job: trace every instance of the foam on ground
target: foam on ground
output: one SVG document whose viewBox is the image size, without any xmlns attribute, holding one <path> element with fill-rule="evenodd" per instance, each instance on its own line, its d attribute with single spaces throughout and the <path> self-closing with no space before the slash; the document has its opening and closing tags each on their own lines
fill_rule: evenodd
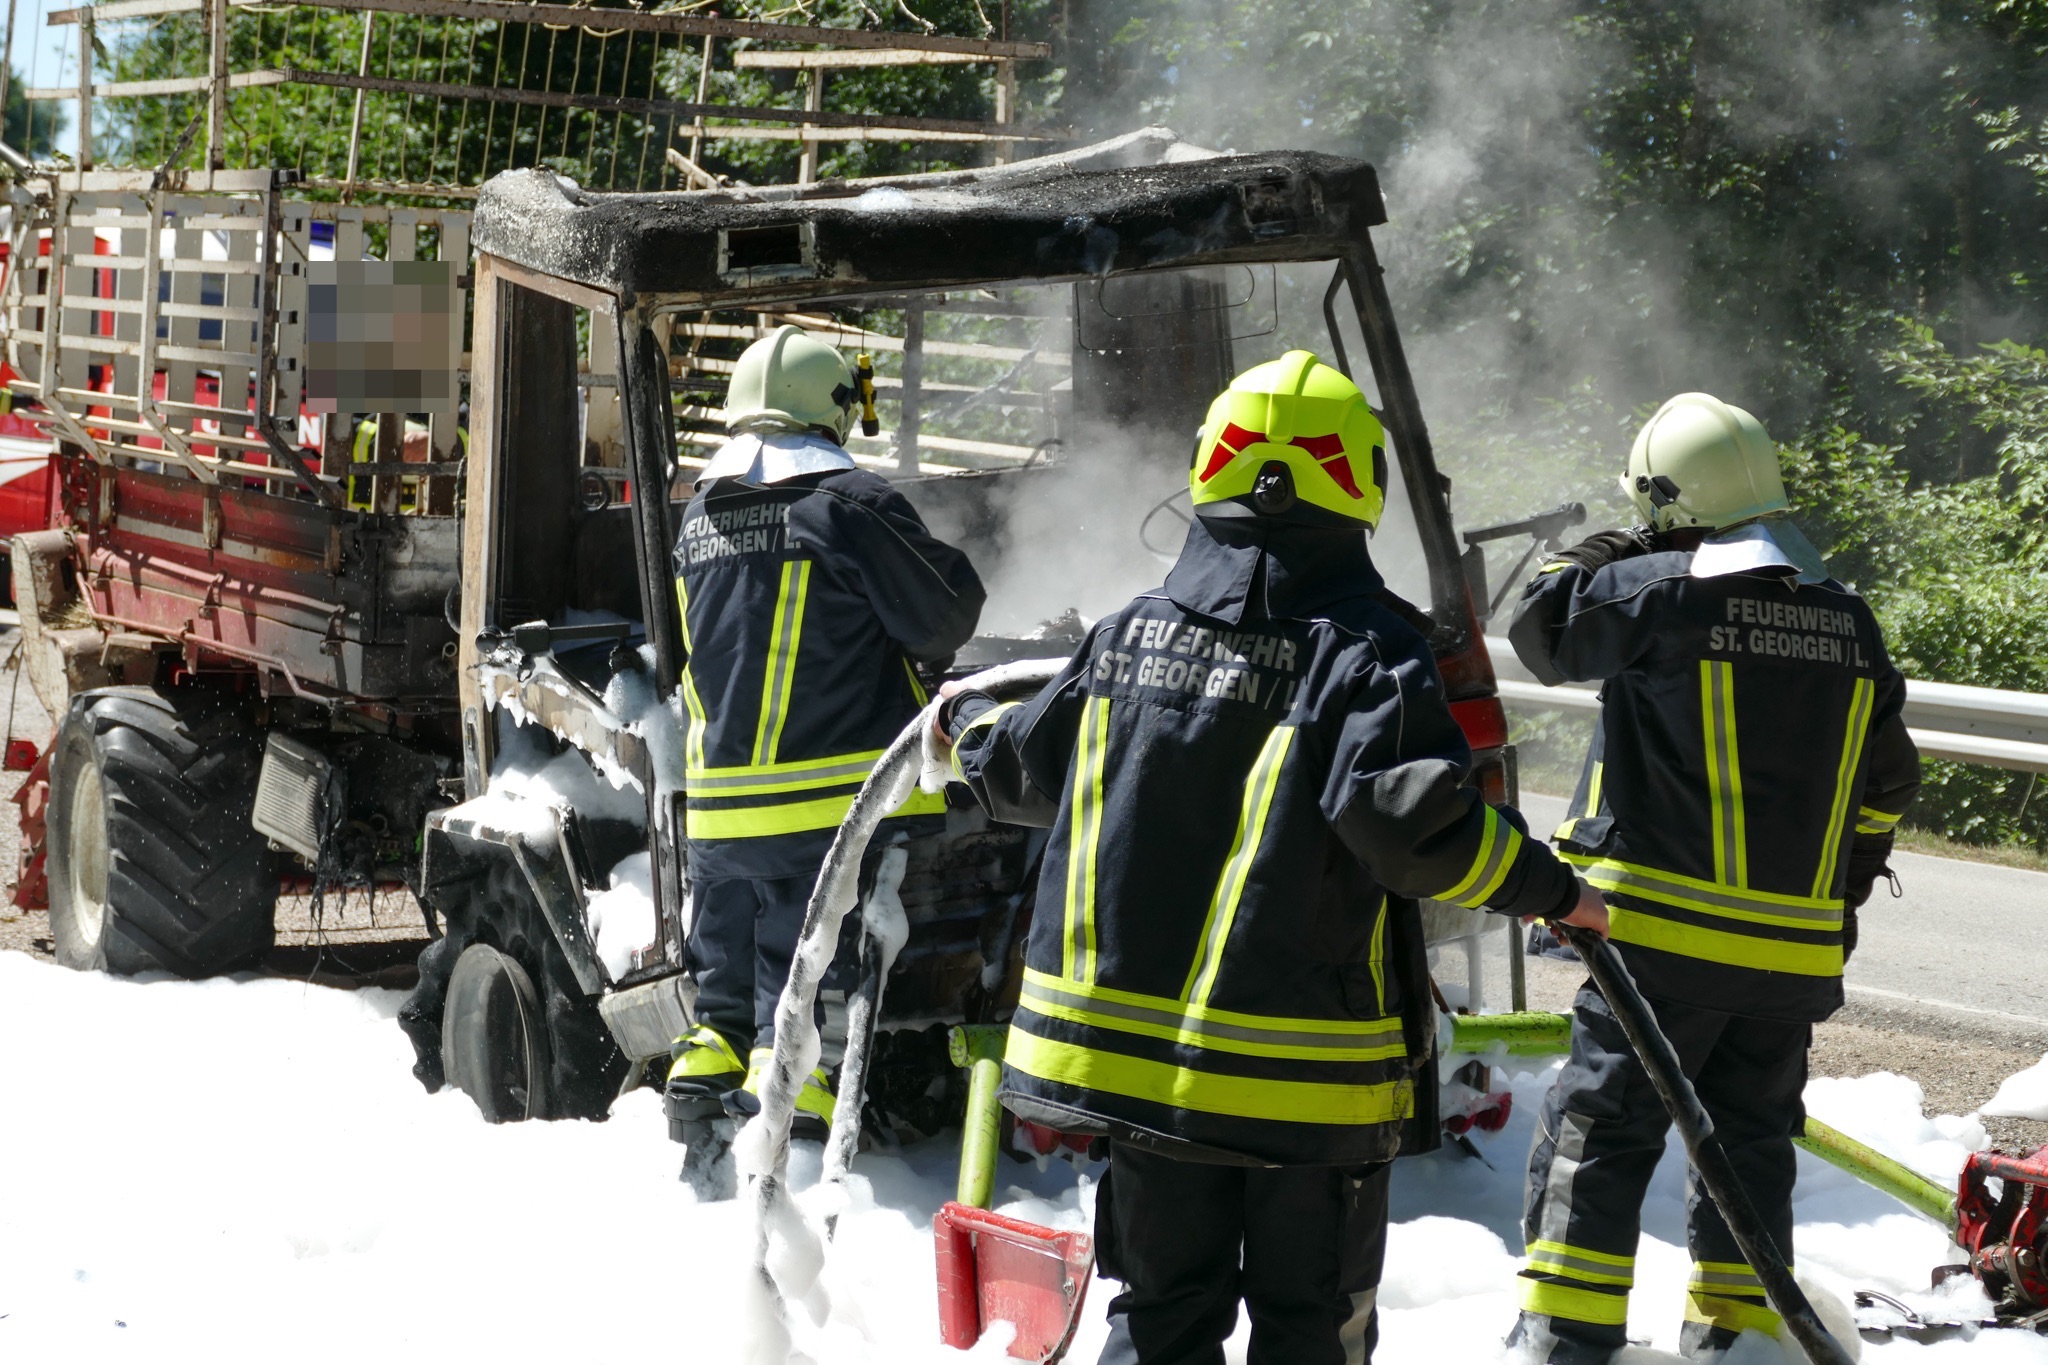
<svg viewBox="0 0 2048 1365">
<path fill-rule="evenodd" d="M 737 1360 L 749 1232 L 744 1200 L 700 1206 L 677 1179 L 679 1161 L 651 1092 L 626 1096 L 609 1122 L 486 1126 L 461 1094 L 425 1095 L 409 1075 L 410 1048 L 393 1021 L 401 994 L 341 991 L 274 979 L 142 983 L 80 974 L 0 952 L 0 1105 L 12 1177 L 0 1182 L 0 1361 L 359 1362 L 365 1358 L 530 1361 Z M 1450 1152 L 1404 1162 L 1395 1175 L 1381 1365 L 1495 1362 L 1514 1314 L 1521 1173 L 1548 1072 L 1517 1078 L 1515 1116 L 1505 1131 L 1475 1137 L 1488 1166 Z M 840 1216 L 817 1283 L 822 1321 L 792 1302 L 793 1347 L 818 1365 L 1004 1360 L 999 1339 L 965 1356 L 937 1345 L 930 1220 L 954 1186 L 953 1142 L 862 1154 L 842 1190 L 819 1188 L 820 1149 L 800 1143 L 790 1165 L 799 1210 L 818 1227 L 829 1203 Z M 1841 1294 L 1866 1286 L 1934 1307 L 1927 1268 L 1946 1257 L 1946 1238 L 1927 1221 L 1802 1155 L 1798 1258 L 1804 1276 Z M 1667 1158 L 1647 1205 L 1630 1331 L 1652 1344 L 1623 1365 L 1648 1365 L 1676 1346 L 1686 1262 L 1680 1168 Z M 1895 1081 L 1816 1082 L 1815 1112 L 1896 1154 L 1956 1140 L 1905 1108 Z M 1003 1164 L 997 1178 L 999 1208 L 1043 1223 L 1086 1228 L 1092 1216 L 1094 1182 L 1066 1165 Z M 2048 1362 L 2048 1342 L 2019 1333 L 1988 1333 L 1970 1342 L 1870 1346 L 1866 1362 Z M 1071 1362 L 1094 1361 L 1114 1284 L 1095 1282 Z M 1244 1361 L 1242 1326 L 1228 1359 Z"/>
<path fill-rule="evenodd" d="M 2040 1120 L 2048 1120 L 2048 1055 L 2044 1055 L 2040 1062 L 2009 1077 L 2002 1083 L 1991 1101 L 1981 1111 L 1984 1115 Z"/>
</svg>

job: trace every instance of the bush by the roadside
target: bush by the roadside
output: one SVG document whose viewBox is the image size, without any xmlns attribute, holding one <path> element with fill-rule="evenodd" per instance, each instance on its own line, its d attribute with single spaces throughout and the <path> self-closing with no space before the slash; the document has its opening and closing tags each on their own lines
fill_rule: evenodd
<svg viewBox="0 0 2048 1365">
<path fill-rule="evenodd" d="M 1836 426 L 1808 434 L 1783 449 L 1788 480 L 1801 523 L 1829 559 L 1834 573 L 1863 592 L 1881 621 L 1894 662 L 1911 678 L 2026 691 L 2048 691 L 2048 539 L 2042 524 L 2043 489 L 2048 483 L 2048 353 L 2006 341 L 1959 356 L 1921 325 L 1901 322 L 1883 363 L 1921 401 L 1914 425 L 1947 431 L 1955 448 L 1979 447 L 1981 462 L 1958 458 L 1953 481 L 1933 482 L 1907 475 L 1898 445 L 1875 442 Z M 2048 850 L 2048 804 L 2034 802 L 2035 776 L 1974 765 L 1929 761 L 1908 824 L 1970 844 L 2016 843 Z"/>
</svg>

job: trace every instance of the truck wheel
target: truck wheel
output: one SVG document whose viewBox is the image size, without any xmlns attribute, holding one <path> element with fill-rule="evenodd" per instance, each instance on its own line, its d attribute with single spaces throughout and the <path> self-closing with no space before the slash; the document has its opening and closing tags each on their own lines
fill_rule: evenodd
<svg viewBox="0 0 2048 1365">
<path fill-rule="evenodd" d="M 261 734 L 231 707 L 196 691 L 124 687 L 92 693 L 72 704 L 54 745 L 47 827 L 50 914 L 55 955 L 67 967 L 129 974 L 151 970 L 200 977 L 255 964 L 272 948 L 279 881 L 272 853 L 249 822 L 261 757 Z"/>
<path fill-rule="evenodd" d="M 604 1119 L 628 1076 L 630 1066 L 601 1018 L 596 997 L 584 995 L 524 875 L 502 850 L 479 846 L 471 875 L 430 898 L 443 923 L 443 936 L 421 952 L 419 982 L 398 1015 L 418 1058 L 413 1072 L 431 1092 L 451 1083 L 470 1095 L 491 1122 L 529 1119 Z"/>
<path fill-rule="evenodd" d="M 473 943 L 461 953 L 450 978 L 442 1018 L 442 1060 L 447 1082 L 472 1097 L 487 1122 L 521 1121 L 544 1116 L 548 1065 L 546 1028 L 532 980 L 519 962 L 486 943 Z"/>
</svg>

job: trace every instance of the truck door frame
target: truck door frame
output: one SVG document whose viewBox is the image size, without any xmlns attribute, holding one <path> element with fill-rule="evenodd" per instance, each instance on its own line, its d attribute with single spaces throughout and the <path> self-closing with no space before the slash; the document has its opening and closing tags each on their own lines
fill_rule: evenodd
<svg viewBox="0 0 2048 1365">
<path fill-rule="evenodd" d="M 463 527 L 463 562 L 458 663 L 465 787 L 472 800 L 487 791 L 495 746 L 479 679 L 479 635 L 520 623 L 497 619 L 509 555 L 502 536 L 513 481 L 506 464 L 516 385 L 500 373 L 512 354 L 517 310 L 511 290 L 522 289 L 588 311 L 593 329 L 610 326 L 618 343 L 618 382 L 627 411 L 625 427 L 637 585 L 655 661 L 654 682 L 658 699 L 668 705 L 680 678 L 679 630 L 672 581 L 667 577 L 672 457 L 661 434 L 667 396 L 665 366 L 648 371 L 660 350 L 646 312 L 608 292 L 525 268 L 502 257 L 480 252 L 476 258 L 472 339 L 471 436 Z M 682 854 L 676 807 L 681 792 L 665 793 L 651 780 L 647 798 L 657 920 L 667 937 L 681 924 Z M 563 454 L 579 468 L 583 457 L 578 449 Z"/>
</svg>

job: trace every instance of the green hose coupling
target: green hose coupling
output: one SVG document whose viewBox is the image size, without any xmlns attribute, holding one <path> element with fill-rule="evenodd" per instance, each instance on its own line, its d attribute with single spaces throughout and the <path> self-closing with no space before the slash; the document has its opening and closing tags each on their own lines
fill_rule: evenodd
<svg viewBox="0 0 2048 1365">
<path fill-rule="evenodd" d="M 964 1069 L 972 1067 L 976 1061 L 991 1060 L 999 1064 L 1003 1058 L 1008 1029 L 1008 1025 L 991 1025 L 975 1024 L 953 1026 L 948 1031 L 949 1054 L 952 1065 Z"/>
<path fill-rule="evenodd" d="M 948 1029 L 949 1056 L 954 1066 L 969 1070 L 969 1092 L 963 1128 L 960 1168 L 956 1193 L 958 1203 L 985 1210 L 991 1206 L 1001 1128 L 1001 1110 L 997 1097 L 1008 1028 L 1000 1025 L 960 1025 Z"/>
<path fill-rule="evenodd" d="M 1451 1035 L 1447 1051 L 1479 1055 L 1499 1046 L 1512 1056 L 1560 1055 L 1569 1052 L 1572 1024 L 1571 1015 L 1545 1012 L 1517 1012 L 1497 1014 L 1439 1016 L 1448 1020 Z"/>
</svg>

